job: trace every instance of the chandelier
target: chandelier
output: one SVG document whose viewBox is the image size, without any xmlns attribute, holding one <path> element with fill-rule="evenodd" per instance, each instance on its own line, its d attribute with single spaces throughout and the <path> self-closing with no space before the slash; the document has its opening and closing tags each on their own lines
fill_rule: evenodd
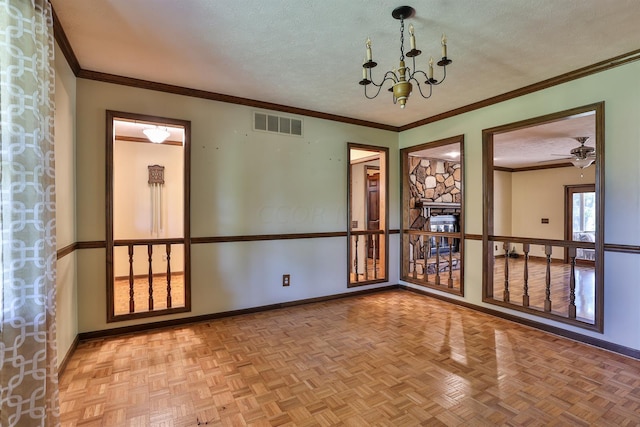
<svg viewBox="0 0 640 427">
<path fill-rule="evenodd" d="M 428 72 L 416 69 L 416 59 L 422 52 L 416 49 L 416 45 L 413 25 L 409 24 L 410 45 L 411 49 L 405 56 L 413 59 L 413 67 L 407 67 L 405 63 L 404 42 L 404 19 L 414 16 L 416 10 L 409 6 L 402 6 L 393 10 L 392 17 L 401 21 L 400 30 L 400 56 L 399 67 L 391 71 L 386 71 L 382 81 L 378 84 L 373 81 L 372 70 L 378 64 L 372 60 L 371 40 L 367 37 L 366 46 L 366 58 L 362 66 L 362 80 L 358 83 L 364 86 L 365 98 L 372 99 L 377 97 L 386 81 L 392 81 L 392 87 L 388 90 L 393 93 L 393 102 L 400 104 L 400 108 L 405 108 L 406 102 L 413 90 L 412 80 L 415 84 L 421 96 L 425 99 L 431 97 L 434 86 L 442 83 L 446 77 L 446 67 L 453 61 L 447 58 L 447 40 L 444 33 L 441 40 L 442 48 L 442 58 L 436 65 L 443 67 L 443 78 L 439 81 L 433 78 L 433 56 L 429 61 Z M 424 93 L 417 78 L 425 79 L 424 83 L 429 86 L 428 95 Z M 377 91 L 371 97 L 367 92 L 367 87 L 371 84 L 377 87 Z"/>
<path fill-rule="evenodd" d="M 158 126 L 153 127 L 155 128 L 148 128 L 143 130 L 143 132 L 151 142 L 156 143 L 161 143 L 165 141 L 170 135 L 170 133 L 166 127 L 163 129 Z"/>
</svg>

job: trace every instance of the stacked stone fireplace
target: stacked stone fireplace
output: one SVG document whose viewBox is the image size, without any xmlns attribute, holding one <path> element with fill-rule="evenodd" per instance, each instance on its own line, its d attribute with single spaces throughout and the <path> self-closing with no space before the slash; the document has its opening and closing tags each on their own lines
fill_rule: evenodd
<svg viewBox="0 0 640 427">
<path fill-rule="evenodd" d="M 460 230 L 459 225 L 461 198 L 461 176 L 460 163 L 445 160 L 410 157 L 409 187 L 410 191 L 409 210 L 409 222 L 411 230 L 455 232 Z M 436 248 L 435 237 L 431 238 L 429 242 L 419 236 L 410 235 L 410 247 L 411 261 L 422 260 L 435 255 Z M 448 239 L 440 238 L 437 246 L 440 253 L 458 252 L 459 241 L 456 239 L 450 247 Z"/>
</svg>

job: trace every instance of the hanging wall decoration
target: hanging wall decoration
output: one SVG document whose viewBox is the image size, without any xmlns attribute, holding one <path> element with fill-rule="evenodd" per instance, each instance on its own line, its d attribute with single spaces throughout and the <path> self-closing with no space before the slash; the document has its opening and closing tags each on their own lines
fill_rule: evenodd
<svg viewBox="0 0 640 427">
<path fill-rule="evenodd" d="M 163 218 L 162 211 L 163 201 L 164 173 L 164 166 L 156 165 L 148 165 L 148 172 L 149 175 L 148 182 L 150 190 L 150 199 L 151 203 L 150 216 L 150 229 L 151 235 L 158 237 L 162 231 L 163 225 Z"/>
</svg>

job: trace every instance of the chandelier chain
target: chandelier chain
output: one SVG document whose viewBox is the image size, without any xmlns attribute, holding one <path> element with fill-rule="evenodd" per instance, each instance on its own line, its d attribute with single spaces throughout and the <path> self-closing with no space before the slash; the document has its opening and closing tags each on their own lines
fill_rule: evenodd
<svg viewBox="0 0 640 427">
<path fill-rule="evenodd" d="M 400 40 L 400 51 L 401 55 L 400 56 L 400 61 L 404 61 L 404 20 L 401 16 Z"/>
</svg>

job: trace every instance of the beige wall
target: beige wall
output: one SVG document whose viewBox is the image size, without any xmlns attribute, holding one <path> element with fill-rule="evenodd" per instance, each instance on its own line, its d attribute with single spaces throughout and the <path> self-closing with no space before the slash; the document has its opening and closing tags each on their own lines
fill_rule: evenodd
<svg viewBox="0 0 640 427">
<path fill-rule="evenodd" d="M 191 237 L 197 237 L 346 231 L 347 217 L 347 143 L 351 142 L 392 148 L 390 200 L 393 207 L 399 204 L 397 133 L 304 117 L 304 137 L 296 137 L 252 131 L 253 108 L 79 79 L 77 83 L 77 137 L 82 143 L 77 146 L 78 240 L 104 240 L 105 110 L 123 111 L 192 121 L 191 184 Z M 200 315 L 347 292 L 347 238 L 333 238 L 204 244 L 192 244 L 192 313 L 155 318 L 150 321 Z M 143 320 L 106 324 L 105 250 L 100 249 L 78 251 L 78 268 L 79 332 L 87 332 L 147 322 Z M 291 274 L 291 287 L 282 287 L 282 274 Z M 398 268 L 390 270 L 390 283 L 398 283 Z M 398 227 L 398 210 L 390 217 L 390 225 Z M 391 240 L 391 253 L 398 254 L 397 238 Z M 398 264 L 396 254 L 391 263 Z"/>
<path fill-rule="evenodd" d="M 511 196 L 512 204 L 511 219 L 512 225 L 511 236 L 564 240 L 565 236 L 564 224 L 565 200 L 565 185 L 590 184 L 595 183 L 595 165 L 585 169 L 580 169 L 573 167 L 527 171 L 512 173 L 512 192 Z M 530 255 L 544 257 L 545 255 L 544 247 L 532 244 Z M 560 259 L 564 258 L 564 249 L 555 246 L 551 257 Z M 549 218 L 549 224 L 542 224 L 541 218 Z"/>
<path fill-rule="evenodd" d="M 494 171 L 494 234 L 501 236 L 512 236 L 512 173 L 503 171 Z M 504 250 L 500 244 L 494 244 L 494 254 L 503 254 Z"/>
<path fill-rule="evenodd" d="M 461 134 L 465 134 L 465 233 L 482 234 L 482 130 L 605 100 L 605 194 L 604 237 L 605 243 L 635 245 L 640 244 L 640 170 L 637 166 L 640 159 L 640 87 L 637 81 L 640 70 L 640 62 L 634 62 L 607 71 L 413 129 L 401 133 L 399 139 L 400 149 Z M 465 295 L 462 299 L 469 303 L 507 312 L 516 316 L 541 322 L 635 349 L 640 349 L 640 290 L 634 279 L 640 276 L 640 259 L 638 255 L 624 254 L 611 251 L 605 252 L 604 269 L 605 278 L 604 313 L 604 334 L 593 332 L 482 303 L 482 242 L 467 240 L 465 244 Z M 429 102 L 438 102 L 437 96 Z"/>
<path fill-rule="evenodd" d="M 585 169 L 580 169 L 573 167 L 547 169 L 516 172 L 494 171 L 494 234 L 500 236 L 509 236 L 564 240 L 564 201 L 566 185 L 595 184 L 595 165 Z M 530 249 L 530 256 L 545 257 L 545 251 L 543 246 L 532 245 Z M 563 259 L 565 254 L 561 247 L 553 247 L 552 258 Z M 501 244 L 497 244 L 497 250 L 494 244 L 494 254 L 503 254 L 504 250 Z M 517 252 L 522 253 L 522 245 L 514 245 Z M 542 224 L 541 218 L 549 218 L 549 224 Z"/>
<path fill-rule="evenodd" d="M 56 184 L 56 236 L 58 250 L 76 242 L 75 226 L 76 222 L 75 205 L 76 201 L 75 184 L 76 179 L 75 166 L 75 147 L 76 80 L 64 57 L 60 52 L 56 43 L 55 60 L 56 81 L 55 86 L 55 152 L 56 172 L 55 176 Z M 56 323 L 57 331 L 58 363 L 61 363 L 71 347 L 78 332 L 77 321 L 77 305 L 76 252 L 64 257 L 57 262 L 56 282 L 57 286 L 57 310 Z"/>
</svg>

